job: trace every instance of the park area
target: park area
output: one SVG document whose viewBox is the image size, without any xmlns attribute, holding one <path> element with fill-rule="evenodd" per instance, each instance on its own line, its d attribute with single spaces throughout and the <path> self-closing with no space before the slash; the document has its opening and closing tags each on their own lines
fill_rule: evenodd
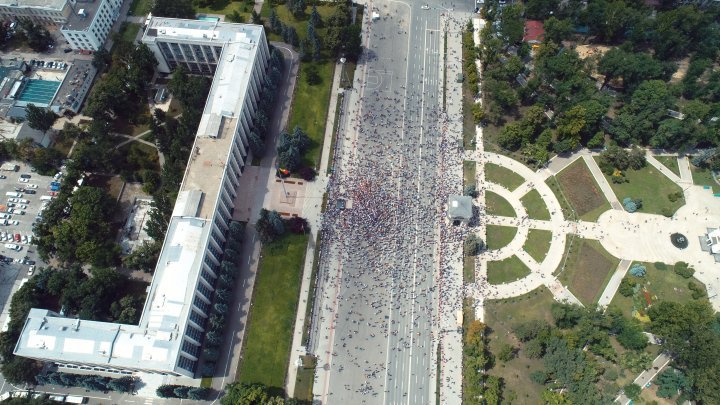
<svg viewBox="0 0 720 405">
<path fill-rule="evenodd" d="M 605 250 L 598 241 L 578 238 L 569 234 L 566 252 L 566 261 L 560 265 L 558 277 L 562 284 L 566 286 L 585 306 L 591 306 L 596 303 L 620 261 Z"/>
<path fill-rule="evenodd" d="M 605 175 L 618 200 L 622 202 L 625 198 L 638 199 L 642 199 L 642 207 L 637 211 L 646 213 L 663 215 L 667 217 L 671 217 L 677 209 L 684 205 L 684 199 L 682 196 L 682 188 L 676 184 L 660 172 L 654 167 L 649 164 L 638 170 L 628 170 L 623 172 L 628 182 L 618 184 L 612 182 L 611 176 Z M 677 197 L 671 197 L 674 193 Z"/>
<path fill-rule="evenodd" d="M 287 234 L 277 241 L 264 245 L 261 254 L 261 259 L 253 294 L 253 304 L 248 321 L 243 359 L 239 365 L 238 380 L 245 383 L 257 382 L 276 389 L 284 389 L 287 368 L 295 316 L 297 308 L 303 261 L 308 239 L 307 235 Z"/>
<path fill-rule="evenodd" d="M 617 306 L 626 316 L 634 316 L 641 320 L 647 321 L 645 314 L 647 308 L 661 301 L 672 301 L 684 304 L 693 300 L 693 291 L 688 288 L 689 283 L 694 283 L 704 294 L 701 299 L 706 299 L 707 294 L 704 284 L 694 277 L 685 278 L 675 273 L 674 266 L 661 263 L 634 262 L 633 265 L 639 264 L 645 267 L 647 273 L 642 277 L 632 277 L 629 271 L 627 276 L 640 283 L 640 287 L 630 296 L 625 296 L 618 291 L 609 305 Z"/>
<path fill-rule="evenodd" d="M 544 260 L 549 250 L 552 239 L 552 232 L 547 230 L 537 229 L 530 229 L 523 248 L 533 259 L 540 263 Z"/>
<path fill-rule="evenodd" d="M 662 156 L 654 156 L 656 160 L 658 160 L 661 164 L 669 169 L 676 175 L 679 177 L 681 176 L 679 166 L 678 157 L 675 155 L 668 156 L 667 154 Z"/>
<path fill-rule="evenodd" d="M 530 269 L 515 255 L 500 261 L 487 261 L 487 279 L 489 284 L 499 284 L 513 282 L 530 274 Z"/>
<path fill-rule="evenodd" d="M 486 215 L 492 215 L 510 217 L 515 217 L 516 215 L 515 211 L 511 204 L 504 198 L 498 194 L 491 191 L 485 191 Z"/>
<path fill-rule="evenodd" d="M 579 158 L 556 175 L 557 185 L 553 185 L 552 178 L 548 179 L 548 183 L 551 188 L 556 194 L 562 205 L 564 200 L 568 203 L 580 219 L 593 222 L 604 212 L 610 208 L 610 206 L 593 177 L 583 159 Z M 573 218 L 566 213 L 565 218 Z"/>
<path fill-rule="evenodd" d="M 555 301 L 551 293 L 543 286 L 521 296 L 500 300 L 489 300 L 485 302 L 485 320 L 491 331 L 488 336 L 490 350 L 496 354 L 505 343 L 518 348 L 518 342 L 511 330 L 513 325 L 530 320 L 540 320 L 549 324 L 553 323 L 550 308 Z M 530 378 L 531 372 L 545 369 L 541 359 L 530 359 L 522 354 L 508 362 L 497 362 L 489 373 L 503 378 L 506 387 L 505 398 L 509 397 L 510 391 L 514 392 L 515 399 L 512 404 L 537 404 L 544 386 L 533 382 Z"/>
<path fill-rule="evenodd" d="M 715 181 L 711 170 L 706 168 L 702 168 L 690 165 L 693 182 L 696 185 L 705 186 L 703 187 L 709 188 L 714 191 L 716 190 L 720 190 L 720 187 Z"/>
<path fill-rule="evenodd" d="M 511 170 L 493 163 L 485 163 L 484 168 L 486 181 L 501 185 L 511 191 L 512 191 L 524 183 L 524 178 L 518 174 Z"/>
<path fill-rule="evenodd" d="M 527 214 L 530 219 L 541 220 L 550 220 L 550 214 L 545 203 L 540 194 L 536 189 L 533 189 L 523 196 L 520 200 L 526 210 Z"/>
<path fill-rule="evenodd" d="M 517 231 L 517 227 L 510 227 L 495 225 L 486 225 L 486 243 L 487 249 L 492 250 L 499 249 L 509 244 L 513 239 Z"/>
</svg>

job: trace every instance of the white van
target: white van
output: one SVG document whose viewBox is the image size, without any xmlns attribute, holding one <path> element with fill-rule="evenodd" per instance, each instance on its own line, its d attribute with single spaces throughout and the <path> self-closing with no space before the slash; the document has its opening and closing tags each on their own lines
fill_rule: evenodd
<svg viewBox="0 0 720 405">
<path fill-rule="evenodd" d="M 6 192 L 6 196 L 10 197 L 14 197 L 17 198 L 22 196 L 22 193 L 16 192 Z"/>
<path fill-rule="evenodd" d="M 48 195 L 43 195 L 45 196 L 41 196 L 40 200 L 43 201 L 50 201 L 54 198 L 53 197 Z"/>
</svg>

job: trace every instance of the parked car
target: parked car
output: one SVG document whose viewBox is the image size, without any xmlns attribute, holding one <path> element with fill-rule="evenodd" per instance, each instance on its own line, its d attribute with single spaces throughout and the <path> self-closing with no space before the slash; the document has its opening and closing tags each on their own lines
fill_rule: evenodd
<svg viewBox="0 0 720 405">
<path fill-rule="evenodd" d="M 24 173 L 26 174 L 21 174 L 20 176 L 21 178 L 30 179 L 32 176 L 30 174 Z"/>
<path fill-rule="evenodd" d="M 17 220 L 13 220 L 9 221 L 9 224 L 16 226 L 20 225 L 19 224 L 19 221 Z"/>
<path fill-rule="evenodd" d="M 52 191 L 48 193 L 49 195 L 53 197 L 56 196 L 57 196 L 58 192 L 56 191 Z"/>
<path fill-rule="evenodd" d="M 5 248 L 13 250 L 19 251 L 23 248 L 21 246 L 14 244 L 5 244 Z"/>
<path fill-rule="evenodd" d="M 0 175 L 0 179 L 6 179 L 7 177 L 8 176 L 2 175 Z"/>
<path fill-rule="evenodd" d="M 59 191 L 59 189 L 60 187 L 56 185 L 52 185 L 50 188 L 51 191 Z"/>
<path fill-rule="evenodd" d="M 36 194 L 36 191 L 34 190 L 25 190 L 25 193 L 28 194 Z"/>
<path fill-rule="evenodd" d="M 28 183 L 27 188 L 33 189 L 37 189 L 38 187 L 38 185 L 36 184 L 29 184 Z"/>
<path fill-rule="evenodd" d="M 30 276 L 34 273 L 35 269 L 35 266 L 33 265 L 31 265 L 28 270 L 27 275 Z"/>
<path fill-rule="evenodd" d="M 20 178 L 19 177 L 18 182 L 24 183 L 28 183 L 30 181 L 26 178 Z"/>
</svg>

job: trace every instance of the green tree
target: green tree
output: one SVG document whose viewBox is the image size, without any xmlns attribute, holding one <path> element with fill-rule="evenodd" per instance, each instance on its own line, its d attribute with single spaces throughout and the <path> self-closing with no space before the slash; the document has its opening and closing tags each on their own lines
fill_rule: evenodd
<svg viewBox="0 0 720 405">
<path fill-rule="evenodd" d="M 503 344 L 505 345 L 502 345 L 498 353 L 498 359 L 499 359 L 504 362 L 507 362 L 511 360 L 515 357 L 515 353 L 516 349 L 512 346 L 508 344 Z"/>
<path fill-rule="evenodd" d="M 545 40 L 552 41 L 558 44 L 569 38 L 573 31 L 572 21 L 568 19 L 559 19 L 553 16 L 544 21 Z"/>
<path fill-rule="evenodd" d="M 641 393 L 641 387 L 635 383 L 631 383 L 626 385 L 623 388 L 625 395 L 629 398 L 634 401 L 638 400 Z"/>
<path fill-rule="evenodd" d="M 27 105 L 26 109 L 27 113 L 26 117 L 29 125 L 31 128 L 45 132 L 50 129 L 58 117 L 55 113 L 46 108 L 38 107 L 31 103 Z"/>
<path fill-rule="evenodd" d="M 238 404 L 259 405 L 265 404 L 268 401 L 270 397 L 265 386 L 261 384 L 252 384 L 236 382 L 227 385 L 225 390 L 226 394 L 221 400 L 221 405 L 234 405 Z"/>
<path fill-rule="evenodd" d="M 522 40 L 524 32 L 524 20 L 522 17 L 524 9 L 521 3 L 514 3 L 503 8 L 500 20 L 500 33 L 506 40 L 508 44 L 514 44 L 518 43 Z"/>
<path fill-rule="evenodd" d="M 465 239 L 464 246 L 464 254 L 467 256 L 475 256 L 479 254 L 482 250 L 484 248 L 484 244 L 482 240 L 474 233 L 470 233 Z"/>
<path fill-rule="evenodd" d="M 193 19 L 195 16 L 195 11 L 191 0 L 155 0 L 152 12 L 153 16 L 188 19 Z"/>
</svg>

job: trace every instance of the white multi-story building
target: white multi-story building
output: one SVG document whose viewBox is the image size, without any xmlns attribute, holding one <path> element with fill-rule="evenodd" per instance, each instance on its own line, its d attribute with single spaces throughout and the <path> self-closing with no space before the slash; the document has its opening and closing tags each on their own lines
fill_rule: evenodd
<svg viewBox="0 0 720 405">
<path fill-rule="evenodd" d="M 15 20 L 28 18 L 37 23 L 48 25 L 60 25 L 65 24 L 72 13 L 74 0 L 0 0 L 0 19 L 5 20 Z"/>
<path fill-rule="evenodd" d="M 73 6 L 73 12 L 67 17 L 67 21 L 63 24 L 60 31 L 68 42 L 69 46 L 74 50 L 89 51 L 97 51 L 103 46 L 114 23 L 118 19 L 123 2 L 123 0 L 96 0 L 85 2 L 72 2 Z"/>
<path fill-rule="evenodd" d="M 70 319 L 46 310 L 31 309 L 14 351 L 16 355 L 53 362 L 62 367 L 117 373 L 147 372 L 194 377 L 224 243 L 248 149 L 247 135 L 252 128 L 261 86 L 269 65 L 269 49 L 262 25 L 231 24 L 160 18 L 153 18 L 146 29 L 143 41 L 151 45 L 160 38 L 158 27 L 164 27 L 163 41 L 171 42 L 171 36 L 175 34 L 179 44 L 188 37 L 207 39 L 196 44 L 220 48 L 215 57 L 213 80 L 194 143 L 139 324 L 131 325 Z M 159 48 L 152 48 L 164 66 L 169 66 Z"/>
</svg>

